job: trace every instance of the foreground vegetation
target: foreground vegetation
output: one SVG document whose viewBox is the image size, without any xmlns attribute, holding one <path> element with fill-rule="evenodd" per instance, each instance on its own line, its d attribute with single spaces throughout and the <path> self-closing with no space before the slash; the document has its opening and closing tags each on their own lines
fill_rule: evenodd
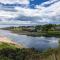
<svg viewBox="0 0 60 60">
<path fill-rule="evenodd" d="M 34 36 L 55 36 L 60 37 L 60 25 L 52 24 L 45 24 L 47 25 L 43 25 L 31 26 L 25 26 L 13 27 L 2 28 L 2 29 L 9 30 L 16 33 L 21 34 L 25 35 L 23 34 L 27 35 Z"/>
<path fill-rule="evenodd" d="M 41 52 L 36 50 L 32 48 L 33 49 L 28 48 L 24 48 L 22 49 L 18 48 L 11 44 L 5 43 L 0 43 L 0 60 L 60 60 L 60 48 L 53 49 L 49 49 L 45 51 Z"/>
</svg>

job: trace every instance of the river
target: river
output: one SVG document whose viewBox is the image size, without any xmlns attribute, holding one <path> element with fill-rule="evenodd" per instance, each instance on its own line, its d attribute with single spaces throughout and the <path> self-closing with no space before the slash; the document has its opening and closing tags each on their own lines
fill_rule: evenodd
<svg viewBox="0 0 60 60">
<path fill-rule="evenodd" d="M 59 43 L 58 45 L 58 42 L 60 38 L 54 37 L 42 37 L 44 36 L 39 37 L 35 37 L 23 35 L 19 35 L 11 32 L 11 31 L 4 30 L 0 30 L 0 36 L 4 36 L 15 42 L 19 44 L 23 44 L 26 48 L 30 48 L 43 49 L 50 48 L 54 48 L 58 47 Z"/>
</svg>

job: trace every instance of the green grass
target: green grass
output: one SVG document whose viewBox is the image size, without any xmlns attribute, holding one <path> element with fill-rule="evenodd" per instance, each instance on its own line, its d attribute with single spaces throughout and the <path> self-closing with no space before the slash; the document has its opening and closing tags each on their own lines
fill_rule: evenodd
<svg viewBox="0 0 60 60">
<path fill-rule="evenodd" d="M 11 44 L 5 43 L 0 43 L 0 60 L 60 60 L 60 48 L 52 49 L 44 50 L 43 52 L 35 50 L 36 49 L 30 48 L 24 48 L 22 49 L 15 47 L 16 46 Z"/>
<path fill-rule="evenodd" d="M 7 48 L 13 48 L 11 49 L 18 48 L 12 44 L 8 43 L 4 43 L 0 42 L 0 49 Z"/>
</svg>

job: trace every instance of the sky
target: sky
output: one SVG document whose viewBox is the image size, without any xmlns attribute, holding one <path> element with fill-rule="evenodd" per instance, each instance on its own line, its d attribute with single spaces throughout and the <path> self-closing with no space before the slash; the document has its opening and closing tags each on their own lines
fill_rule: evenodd
<svg viewBox="0 0 60 60">
<path fill-rule="evenodd" d="M 32 25 L 45 24 L 51 24 L 49 23 L 56 24 L 60 24 L 60 0 L 0 0 L 0 28 L 2 24 L 3 25 L 5 26 L 6 25 Z"/>
</svg>

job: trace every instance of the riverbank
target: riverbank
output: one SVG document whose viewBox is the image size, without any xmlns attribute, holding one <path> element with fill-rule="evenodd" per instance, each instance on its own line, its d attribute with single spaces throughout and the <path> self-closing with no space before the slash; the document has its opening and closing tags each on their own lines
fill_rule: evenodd
<svg viewBox="0 0 60 60">
<path fill-rule="evenodd" d="M 35 50 L 36 49 L 30 48 L 23 48 L 23 49 L 15 47 L 14 45 L 5 43 L 0 43 L 0 60 L 60 60 L 60 48 L 52 49 L 44 50 L 43 52 Z"/>
<path fill-rule="evenodd" d="M 6 37 L 4 36 L 0 36 L 0 43 L 4 43 L 11 44 L 18 48 L 24 48 L 22 44 L 17 44 L 17 43 L 12 41 Z"/>
<path fill-rule="evenodd" d="M 23 31 L 11 30 L 9 28 L 9 32 L 10 30 L 13 34 L 14 33 L 21 35 L 34 36 L 41 37 L 39 36 L 51 37 L 60 37 L 60 31 L 46 31 L 48 32 L 44 31 L 38 32 L 33 32 Z"/>
<path fill-rule="evenodd" d="M 0 40 L 2 42 L 2 44 L 0 43 L 0 60 L 56 60 L 57 59 L 57 60 L 60 60 L 60 48 L 51 49 L 50 47 L 49 49 L 45 50 L 43 52 L 42 51 L 38 51 L 36 49 L 33 48 L 22 48 L 20 46 L 17 48 L 17 46 L 15 46 L 15 42 L 11 41 L 11 40 L 4 36 L 0 36 Z M 5 42 L 7 42 L 6 44 Z M 8 34 L 9 35 L 10 33 Z M 6 32 L 7 33 L 7 32 Z M 12 36 L 12 35 L 11 36 Z M 22 40 L 22 39 L 21 39 Z M 7 40 L 7 41 L 6 41 Z M 47 43 L 48 43 L 48 42 Z M 31 45 L 31 44 L 30 44 Z M 40 46 L 40 45 L 39 45 Z M 43 47 L 43 46 L 42 47 Z M 45 46 L 44 47 L 45 47 Z"/>
<path fill-rule="evenodd" d="M 53 36 L 58 37 L 60 37 L 60 23 L 59 25 L 51 24 L 45 24 L 47 25 L 42 25 L 30 26 L 24 26 L 12 27 L 14 26 L 10 27 L 2 28 L 0 29 L 12 31 L 14 33 L 16 33 L 22 35 L 35 36 L 42 36 L 53 37 L 51 36 L 55 37 Z"/>
</svg>

